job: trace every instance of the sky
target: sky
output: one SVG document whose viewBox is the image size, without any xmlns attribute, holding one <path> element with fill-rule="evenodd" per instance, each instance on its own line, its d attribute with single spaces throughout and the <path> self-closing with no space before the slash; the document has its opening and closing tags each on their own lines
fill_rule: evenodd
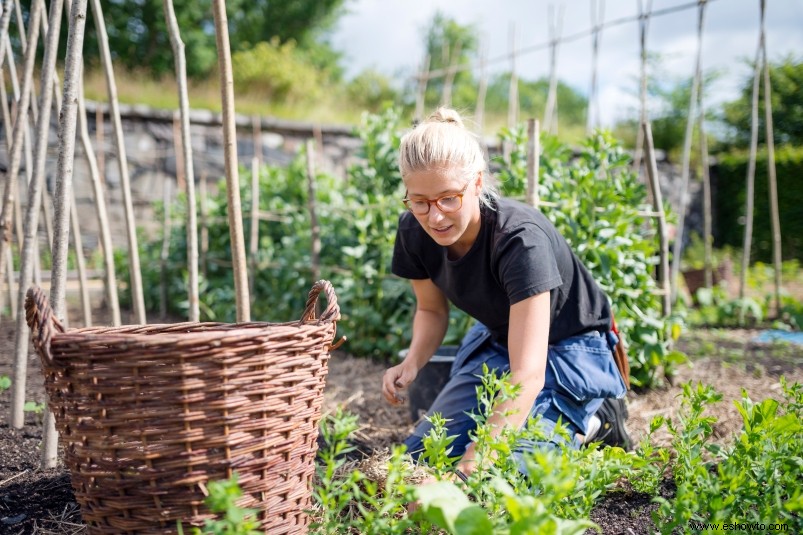
<svg viewBox="0 0 803 535">
<path fill-rule="evenodd" d="M 510 49 L 511 26 L 515 26 L 519 50 L 549 42 L 549 5 L 564 13 L 561 35 L 568 36 L 591 29 L 591 0 L 346 0 L 347 13 L 341 18 L 332 36 L 332 45 L 343 52 L 347 76 L 352 76 L 367 68 L 373 68 L 401 82 L 413 75 L 421 63 L 424 52 L 424 30 L 438 11 L 464 25 L 473 25 L 486 45 L 489 59 L 507 56 Z M 705 12 L 702 57 L 703 71 L 717 70 L 721 75 L 706 91 L 708 106 L 735 99 L 745 81 L 753 75 L 746 61 L 755 58 L 759 37 L 759 0 L 709 0 Z M 601 118 L 604 125 L 611 125 L 619 119 L 632 116 L 637 107 L 637 87 L 640 68 L 639 25 L 636 20 L 602 29 L 599 48 L 598 77 Z M 669 80 L 693 77 L 697 50 L 698 8 L 693 7 L 650 19 L 647 32 L 647 49 L 662 56 L 662 66 Z M 766 0 L 767 51 L 770 61 L 776 61 L 790 54 L 803 61 L 803 0 Z M 590 35 L 561 45 L 558 50 L 558 78 L 584 94 L 588 94 L 591 82 L 592 44 Z M 549 48 L 518 55 L 516 65 L 519 76 L 531 80 L 549 76 Z M 598 0 L 597 5 L 604 4 L 604 22 L 637 16 L 640 2 L 646 7 L 650 0 Z M 652 0 L 652 12 L 694 3 L 689 0 Z M 489 72 L 510 71 L 510 61 L 505 59 L 488 66 Z"/>
</svg>

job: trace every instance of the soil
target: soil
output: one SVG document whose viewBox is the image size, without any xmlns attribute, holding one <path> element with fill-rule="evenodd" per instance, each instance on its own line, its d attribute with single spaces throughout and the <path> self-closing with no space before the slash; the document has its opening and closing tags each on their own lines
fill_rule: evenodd
<svg viewBox="0 0 803 535">
<path fill-rule="evenodd" d="M 707 330 L 690 332 L 679 343 L 679 349 L 694 357 L 689 364 L 681 366 L 671 384 L 642 393 L 631 391 L 628 396 L 630 418 L 626 426 L 635 442 L 646 434 L 651 419 L 657 415 L 674 416 L 679 405 L 678 400 L 682 383 L 691 380 L 712 383 L 723 395 L 723 400 L 709 411 L 719 419 L 715 427 L 715 440 L 726 444 L 741 427 L 741 419 L 731 401 L 741 398 L 743 388 L 754 399 L 780 395 L 779 375 L 784 374 L 789 381 L 803 381 L 803 347 L 755 344 L 750 341 L 758 332 L 747 330 Z M 33 413 L 26 413 L 25 427 L 13 430 L 7 423 L 10 408 L 10 390 L 0 392 L 0 534 L 58 533 L 86 533 L 70 484 L 69 474 L 63 466 L 48 470 L 39 469 L 41 430 L 40 417 Z M 408 407 L 393 407 L 384 402 L 380 394 L 381 377 L 387 364 L 353 357 L 338 351 L 331 360 L 325 395 L 324 411 L 331 411 L 340 406 L 360 417 L 361 427 L 354 436 L 354 443 L 362 454 L 369 455 L 401 441 L 411 429 Z M 600 501 L 591 516 L 606 535 L 656 533 L 651 514 L 657 507 L 649 496 L 625 488 L 614 491 Z M 11 362 L 14 346 L 15 322 L 4 316 L 0 325 L 0 375 L 12 376 Z M 29 377 L 26 399 L 43 403 L 44 395 L 38 357 L 32 354 L 29 363 Z M 660 433 L 653 438 L 658 444 L 667 445 L 670 437 Z M 672 495 L 672 483 L 666 483 L 660 493 L 667 497 Z M 72 326 L 79 326 L 79 320 L 75 318 Z"/>
</svg>

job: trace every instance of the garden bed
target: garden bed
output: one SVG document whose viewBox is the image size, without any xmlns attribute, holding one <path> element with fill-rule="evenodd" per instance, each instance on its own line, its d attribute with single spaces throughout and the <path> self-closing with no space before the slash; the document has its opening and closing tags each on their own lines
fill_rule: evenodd
<svg viewBox="0 0 803 535">
<path fill-rule="evenodd" d="M 741 417 L 731 401 L 741 398 L 742 387 L 756 400 L 780 395 L 779 374 L 785 374 L 790 381 L 803 381 L 803 348 L 785 345 L 763 345 L 750 342 L 757 332 L 744 330 L 709 330 L 689 332 L 680 342 L 693 359 L 691 365 L 681 367 L 673 384 L 641 394 L 629 393 L 630 419 L 627 427 L 636 441 L 644 437 L 653 416 L 673 417 L 679 405 L 680 384 L 689 380 L 708 382 L 724 395 L 723 401 L 711 407 L 709 413 L 717 418 L 714 433 L 716 442 L 725 443 L 741 428 Z M 66 472 L 62 466 L 49 470 L 40 471 L 38 445 L 41 438 L 40 418 L 34 413 L 26 413 L 26 426 L 20 430 L 10 429 L 7 424 L 11 391 L 0 392 L 0 533 L 80 533 L 84 531 Z M 353 436 L 354 444 L 365 455 L 381 451 L 402 440 L 411 428 L 406 407 L 391 407 L 381 398 L 380 387 L 384 364 L 339 353 L 332 357 L 326 390 L 325 411 L 340 406 L 359 416 L 361 427 Z M 651 516 L 656 507 L 651 497 L 622 487 L 620 492 L 611 493 L 596 506 L 591 517 L 608 534 L 651 533 L 655 529 Z M 31 358 L 27 400 L 45 401 L 37 358 Z M 13 322 L 4 318 L 0 331 L 0 355 L 13 355 Z M 656 445 L 668 445 L 670 436 L 660 433 L 653 436 Z M 0 375 L 11 375 L 10 365 L 5 358 L 0 365 Z M 661 494 L 671 496 L 673 489 L 671 482 L 661 486 Z"/>
</svg>

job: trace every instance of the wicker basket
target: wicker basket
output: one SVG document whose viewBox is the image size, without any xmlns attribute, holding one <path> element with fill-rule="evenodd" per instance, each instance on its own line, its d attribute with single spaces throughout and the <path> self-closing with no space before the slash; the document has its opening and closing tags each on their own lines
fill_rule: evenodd
<svg viewBox="0 0 803 535">
<path fill-rule="evenodd" d="M 179 520 L 187 527 L 214 517 L 203 505 L 207 483 L 237 475 L 244 495 L 237 505 L 258 509 L 261 528 L 271 534 L 303 533 L 307 530 L 311 480 L 314 472 L 317 432 L 328 360 L 340 310 L 330 283 L 321 280 L 312 287 L 301 321 L 288 323 L 191 323 L 65 330 L 53 316 L 45 294 L 37 287 L 27 291 L 26 310 L 34 346 L 41 358 L 50 410 L 54 413 L 74 491 L 90 534 L 175 533 Z M 315 305 L 322 290 L 329 304 L 319 319 L 315 319 Z"/>
</svg>

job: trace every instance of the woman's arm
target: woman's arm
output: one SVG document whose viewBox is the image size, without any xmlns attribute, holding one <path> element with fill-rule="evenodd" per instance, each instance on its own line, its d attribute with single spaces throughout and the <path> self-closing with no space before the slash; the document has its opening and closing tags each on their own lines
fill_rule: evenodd
<svg viewBox="0 0 803 535">
<path fill-rule="evenodd" d="M 500 434 L 504 425 L 518 429 L 526 423 L 536 398 L 544 387 L 550 320 L 550 295 L 548 291 L 526 299 L 511 306 L 509 323 L 508 346 L 510 359 L 511 383 L 521 385 L 521 390 L 516 398 L 499 404 L 488 420 L 493 427 L 493 436 Z M 468 448 L 458 467 L 464 472 L 471 472 L 474 467 L 474 446 L 472 442 Z"/>
<path fill-rule="evenodd" d="M 383 395 L 389 403 L 396 405 L 402 404 L 405 400 L 398 392 L 404 389 L 415 379 L 419 370 L 429 361 L 443 341 L 448 326 L 449 310 L 448 300 L 429 278 L 425 280 L 412 280 L 412 285 L 417 301 L 413 324 L 413 334 L 408 354 L 402 363 L 387 370 L 383 378 Z"/>
</svg>

